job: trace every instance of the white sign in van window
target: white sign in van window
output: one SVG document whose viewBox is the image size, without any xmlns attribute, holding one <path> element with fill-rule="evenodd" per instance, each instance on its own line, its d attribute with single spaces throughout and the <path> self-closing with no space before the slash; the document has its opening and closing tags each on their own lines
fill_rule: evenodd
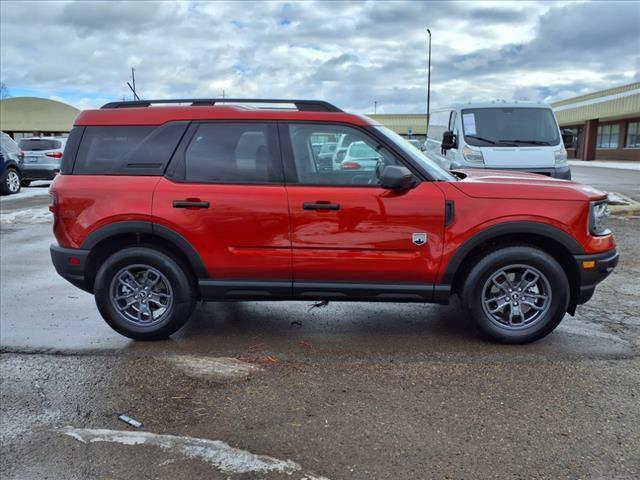
<svg viewBox="0 0 640 480">
<path fill-rule="evenodd" d="M 463 114 L 463 122 L 465 134 L 470 135 L 476 135 L 476 130 L 475 115 L 472 113 L 465 113 L 467 114 Z"/>
</svg>

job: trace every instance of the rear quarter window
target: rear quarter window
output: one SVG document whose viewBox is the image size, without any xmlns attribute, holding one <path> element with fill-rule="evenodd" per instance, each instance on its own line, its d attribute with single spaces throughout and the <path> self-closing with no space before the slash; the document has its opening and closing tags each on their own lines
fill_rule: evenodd
<svg viewBox="0 0 640 480">
<path fill-rule="evenodd" d="M 162 175 L 189 122 L 171 122 L 161 126 L 85 126 L 75 160 L 73 170 L 73 174 L 106 175 Z"/>
</svg>

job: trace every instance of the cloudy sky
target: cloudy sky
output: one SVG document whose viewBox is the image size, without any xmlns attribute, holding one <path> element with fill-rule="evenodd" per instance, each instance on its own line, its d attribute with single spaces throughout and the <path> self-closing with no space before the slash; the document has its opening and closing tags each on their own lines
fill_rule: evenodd
<svg viewBox="0 0 640 480">
<path fill-rule="evenodd" d="M 0 3 L 0 78 L 12 96 L 38 96 L 59 99 L 84 109 L 130 95 L 126 82 L 135 66 L 138 91 L 143 98 L 216 97 L 223 95 L 241 97 L 321 98 L 355 112 L 371 113 L 376 100 L 379 112 L 426 112 L 426 28 L 432 30 L 432 107 L 467 100 L 518 99 L 549 101 L 640 80 L 640 2 L 416 2 L 264 2 L 258 3 L 230 2 L 78 1 L 62 2 L 48 1 L 36 2 L 4 0 Z"/>
</svg>

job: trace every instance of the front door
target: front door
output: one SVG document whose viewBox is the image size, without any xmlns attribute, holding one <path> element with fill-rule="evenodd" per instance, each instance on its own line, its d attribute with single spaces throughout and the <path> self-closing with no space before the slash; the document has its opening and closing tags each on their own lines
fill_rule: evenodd
<svg viewBox="0 0 640 480">
<path fill-rule="evenodd" d="M 358 285 L 357 289 L 367 290 L 367 285 L 391 296 L 395 286 L 414 284 L 428 287 L 435 283 L 441 254 L 444 223 L 444 196 L 434 183 L 426 181 L 420 182 L 412 189 L 400 192 L 383 189 L 379 185 L 379 174 L 385 166 L 401 164 L 401 160 L 366 131 L 349 126 L 339 125 L 291 123 L 281 125 L 280 130 L 287 173 L 287 188 L 291 218 L 291 236 L 293 259 L 294 293 L 301 294 L 306 291 L 312 297 L 316 291 L 332 290 L 332 283 L 345 285 L 345 292 L 349 292 L 348 284 Z M 326 143 L 340 145 L 347 150 L 341 158 L 336 158 L 331 169 L 327 169 L 316 153 Z"/>
<path fill-rule="evenodd" d="M 291 293 L 291 257 L 289 229 L 289 214 L 276 126 L 270 123 L 231 123 L 203 122 L 191 126 L 173 159 L 166 178 L 161 179 L 154 194 L 153 207 L 153 221 L 182 235 L 197 251 L 205 264 L 211 283 L 221 295 L 238 290 L 259 292 L 275 285 L 283 296 Z"/>
</svg>

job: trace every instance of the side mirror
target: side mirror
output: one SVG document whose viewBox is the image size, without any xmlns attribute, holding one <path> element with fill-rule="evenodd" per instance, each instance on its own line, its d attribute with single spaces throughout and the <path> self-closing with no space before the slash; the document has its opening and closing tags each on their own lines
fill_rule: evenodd
<svg viewBox="0 0 640 480">
<path fill-rule="evenodd" d="M 568 131 L 564 131 L 563 130 L 562 135 L 563 144 L 566 150 L 567 149 L 573 148 L 574 142 L 574 136 L 572 132 Z"/>
<path fill-rule="evenodd" d="M 441 145 L 443 150 L 447 150 L 455 147 L 457 142 L 456 135 L 452 132 L 454 131 L 445 131 L 443 134 L 442 141 L 442 145 Z"/>
<path fill-rule="evenodd" d="M 389 165 L 384 168 L 380 177 L 380 187 L 391 190 L 406 190 L 412 188 L 414 185 L 414 177 L 410 170 L 402 166 Z"/>
</svg>

